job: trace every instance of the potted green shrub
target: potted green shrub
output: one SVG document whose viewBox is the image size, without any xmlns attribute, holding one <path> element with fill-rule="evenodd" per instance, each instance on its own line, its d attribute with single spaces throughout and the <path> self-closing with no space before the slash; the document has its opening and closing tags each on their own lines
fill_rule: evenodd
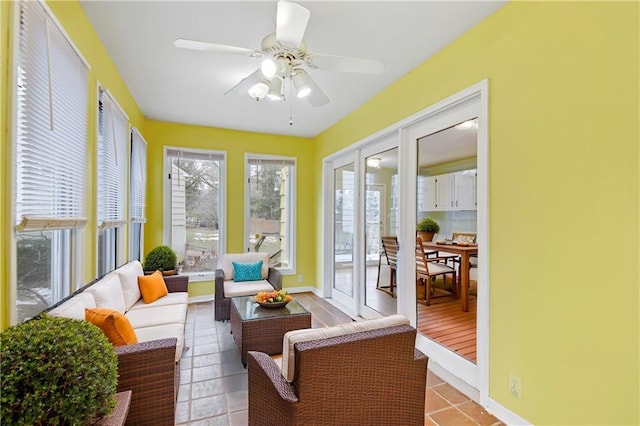
<svg viewBox="0 0 640 426">
<path fill-rule="evenodd" d="M 4 425 L 77 425 L 92 424 L 97 420 L 110 414 L 115 406 L 114 396 L 117 384 L 117 357 L 111 344 L 99 328 L 86 321 L 44 315 L 40 318 L 11 327 L 0 334 L 0 370 L 2 386 L 0 423 Z"/>
<path fill-rule="evenodd" d="M 424 241 L 432 241 L 434 234 L 440 232 L 440 227 L 438 223 L 434 219 L 430 217 L 426 217 L 418 222 L 416 228 L 418 236 Z"/>
<path fill-rule="evenodd" d="M 143 266 L 144 271 L 151 273 L 157 270 L 161 271 L 165 275 L 172 275 L 176 272 L 177 258 L 174 250 L 168 246 L 162 245 L 154 248 L 149 252 L 145 258 Z"/>
</svg>

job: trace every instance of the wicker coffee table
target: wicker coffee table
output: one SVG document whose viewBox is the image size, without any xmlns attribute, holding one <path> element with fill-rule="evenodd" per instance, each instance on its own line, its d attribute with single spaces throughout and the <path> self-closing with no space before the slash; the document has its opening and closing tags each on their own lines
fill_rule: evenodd
<svg viewBox="0 0 640 426">
<path fill-rule="evenodd" d="M 295 300 L 290 301 L 286 306 L 274 309 L 261 307 L 254 300 L 253 296 L 232 298 L 230 317 L 231 332 L 235 342 L 240 350 L 242 363 L 246 368 L 247 358 L 247 351 L 258 351 L 270 354 L 282 354 L 283 335 L 288 331 L 306 328 L 311 328 L 311 314 Z"/>
</svg>

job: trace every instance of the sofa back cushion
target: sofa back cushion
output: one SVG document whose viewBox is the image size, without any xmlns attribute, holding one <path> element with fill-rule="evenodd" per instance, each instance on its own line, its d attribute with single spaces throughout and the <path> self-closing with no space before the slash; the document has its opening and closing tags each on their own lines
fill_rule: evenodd
<svg viewBox="0 0 640 426">
<path fill-rule="evenodd" d="M 87 291 L 84 291 L 75 295 L 47 313 L 47 314 L 52 316 L 70 318 L 80 320 L 85 320 L 85 309 L 90 308 L 96 308 L 96 302 L 93 294 Z"/>
<path fill-rule="evenodd" d="M 125 306 L 124 297 L 120 280 L 118 273 L 112 272 L 90 287 L 86 290 L 93 294 L 97 307 L 102 308 L 110 308 L 122 313 L 125 313 Z"/>
<path fill-rule="evenodd" d="M 295 354 L 294 345 L 297 343 L 339 336 L 366 331 L 383 328 L 409 324 L 409 320 L 404 315 L 392 315 L 386 317 L 358 322 L 353 322 L 330 327 L 314 329 L 305 329 L 290 331 L 285 334 L 283 340 L 282 373 L 287 381 L 292 382 L 294 378 L 295 368 Z"/>
<path fill-rule="evenodd" d="M 137 259 L 124 265 L 117 270 L 121 283 L 124 299 L 125 311 L 128 311 L 141 297 L 141 295 L 138 284 L 138 277 L 144 275 L 144 274 L 141 264 Z"/>
<path fill-rule="evenodd" d="M 115 310 L 107 308 L 94 308 L 85 310 L 85 319 L 100 328 L 105 334 L 111 343 L 115 346 L 120 346 L 137 343 L 138 341 L 134 330 L 131 324 L 125 315 Z"/>
<path fill-rule="evenodd" d="M 220 260 L 218 267 L 220 269 L 224 272 L 224 280 L 234 280 L 234 271 L 233 262 L 242 263 L 255 263 L 262 260 L 262 278 L 265 279 L 268 277 L 269 253 L 249 252 L 248 253 L 224 254 Z"/>
</svg>

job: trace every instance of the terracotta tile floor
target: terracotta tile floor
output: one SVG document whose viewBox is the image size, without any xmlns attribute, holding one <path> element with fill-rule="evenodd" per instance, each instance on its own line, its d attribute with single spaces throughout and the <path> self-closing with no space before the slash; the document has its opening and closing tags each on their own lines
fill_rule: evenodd
<svg viewBox="0 0 640 426">
<path fill-rule="evenodd" d="M 214 307 L 213 302 L 190 304 L 188 312 L 185 334 L 185 350 L 180 364 L 181 376 L 176 412 L 175 423 L 181 425 L 247 425 L 247 373 L 240 361 L 240 354 L 230 334 L 229 322 L 215 322 L 213 313 Z M 427 378 L 427 391 L 425 407 L 425 425 L 502 425 L 500 421 L 486 412 L 483 408 L 456 390 L 430 371 Z M 318 304 L 326 303 L 321 298 L 305 304 L 312 313 Z M 306 293 L 302 299 L 306 302 L 317 297 Z"/>
</svg>

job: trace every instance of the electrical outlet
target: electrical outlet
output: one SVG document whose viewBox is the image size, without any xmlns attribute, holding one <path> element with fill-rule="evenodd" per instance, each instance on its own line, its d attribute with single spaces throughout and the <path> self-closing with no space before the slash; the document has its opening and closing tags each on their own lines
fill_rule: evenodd
<svg viewBox="0 0 640 426">
<path fill-rule="evenodd" d="M 510 394 L 514 397 L 518 399 L 521 399 L 522 393 L 522 386 L 520 377 L 509 375 L 509 386 Z"/>
<path fill-rule="evenodd" d="M 301 273 L 297 278 L 299 283 L 302 283 L 303 281 L 303 276 Z"/>
</svg>

